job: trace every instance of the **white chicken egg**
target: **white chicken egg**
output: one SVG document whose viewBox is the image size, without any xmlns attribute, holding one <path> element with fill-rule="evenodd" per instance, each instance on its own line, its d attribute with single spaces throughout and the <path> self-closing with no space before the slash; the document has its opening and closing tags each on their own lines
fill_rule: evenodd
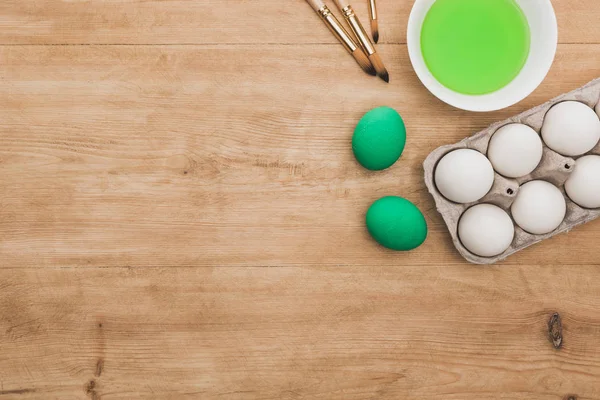
<svg viewBox="0 0 600 400">
<path fill-rule="evenodd" d="M 470 149 L 459 149 L 446 154 L 439 162 L 435 171 L 435 182 L 437 187 L 441 194 L 449 200 L 459 203 L 468 203 L 476 201 L 480 199 L 488 193 L 492 186 L 494 181 L 494 171 L 490 162 L 484 155 L 477 151 Z"/>
<path fill-rule="evenodd" d="M 595 110 L 596 112 L 599 118 L 600 118 L 600 102 L 596 105 Z"/>
<path fill-rule="evenodd" d="M 487 204 L 478 204 L 468 209 L 462 216 L 458 225 L 458 234 L 462 244 L 471 252 L 482 257 L 492 257 L 500 254 L 507 250 L 514 238 L 514 225 L 510 217 L 505 211 L 495 205 Z"/>
<path fill-rule="evenodd" d="M 577 159 L 574 169 L 565 184 L 565 189 L 569 198 L 582 207 L 587 208 L 600 208 L 600 156 L 594 155 L 589 155 Z"/>
<path fill-rule="evenodd" d="M 532 234 L 545 234 L 551 232 L 557 228 L 564 219 L 566 212 L 566 202 L 564 196 L 557 187 L 543 180 L 535 180 L 527 183 L 520 187 L 519 191 L 516 198 L 511 207 L 511 213 L 516 224 L 526 231 Z"/>
<path fill-rule="evenodd" d="M 543 145 L 540 136 L 529 126 L 515 123 L 504 126 L 495 132 L 489 144 L 487 155 L 495 170 L 502 175 L 511 178 L 516 178 L 524 176 L 530 173 L 537 167 L 541 160 L 543 151 Z"/>
<path fill-rule="evenodd" d="M 591 150 L 600 141 L 600 120 L 598 115 L 589 107 L 581 102 L 573 101 L 566 101 L 557 104 L 550 109 L 546 115 L 541 131 L 543 140 L 549 148 L 565 156 L 576 156 L 581 155 Z"/>
</svg>

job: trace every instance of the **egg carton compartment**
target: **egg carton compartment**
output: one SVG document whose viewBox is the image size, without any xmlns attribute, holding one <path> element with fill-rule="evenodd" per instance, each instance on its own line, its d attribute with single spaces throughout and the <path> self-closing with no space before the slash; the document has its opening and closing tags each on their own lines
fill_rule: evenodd
<svg viewBox="0 0 600 400">
<path fill-rule="evenodd" d="M 457 143 L 440 147 L 431 152 L 424 162 L 424 177 L 426 185 L 434 200 L 438 211 L 442 216 L 451 235 L 454 245 L 462 256 L 469 262 L 477 264 L 492 264 L 545 239 L 569 231 L 575 227 L 600 217 L 600 209 L 584 209 L 569 199 L 565 192 L 564 184 L 575 167 L 578 158 L 591 154 L 600 155 L 600 142 L 591 151 L 575 158 L 567 157 L 554 152 L 543 143 L 543 153 L 541 162 L 531 174 L 515 179 L 509 179 L 495 172 L 495 179 L 491 190 L 481 199 L 473 203 L 459 204 L 446 199 L 437 189 L 434 178 L 435 169 L 439 161 L 449 152 L 460 149 L 472 149 L 486 155 L 489 143 L 494 133 L 503 126 L 514 123 L 524 124 L 532 128 L 540 135 L 545 116 L 549 109 L 560 102 L 572 100 L 581 102 L 600 113 L 600 77 L 580 88 L 557 97 L 547 102 L 508 119 L 493 124 L 487 128 Z M 515 229 L 514 239 L 508 249 L 498 256 L 490 257 L 482 257 L 472 253 L 463 246 L 458 235 L 458 223 L 463 213 L 472 206 L 484 203 L 493 204 L 504 209 L 512 219 L 510 208 L 518 193 L 520 186 L 532 180 L 545 180 L 559 188 L 565 198 L 567 208 L 565 217 L 559 227 L 547 234 L 537 235 L 526 232 L 513 221 Z"/>
</svg>

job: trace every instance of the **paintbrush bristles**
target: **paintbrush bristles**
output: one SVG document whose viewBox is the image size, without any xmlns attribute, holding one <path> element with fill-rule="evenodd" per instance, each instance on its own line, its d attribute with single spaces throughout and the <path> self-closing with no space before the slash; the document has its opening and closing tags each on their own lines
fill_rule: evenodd
<svg viewBox="0 0 600 400">
<path fill-rule="evenodd" d="M 374 43 L 378 43 L 379 37 L 379 33 L 378 24 L 376 0 L 369 0 L 368 5 L 369 3 L 369 15 L 371 22 L 371 30 Z"/>
<path fill-rule="evenodd" d="M 373 53 L 375 54 L 369 55 L 369 59 L 371 62 L 376 71 L 378 76 L 386 82 L 389 83 L 389 74 L 384 65 L 380 57 L 377 53 Z"/>
<path fill-rule="evenodd" d="M 306 0 L 315 10 L 322 20 L 333 34 L 353 57 L 362 69 L 369 74 L 376 75 L 376 72 L 368 58 L 359 45 L 356 44 L 350 35 L 331 12 L 325 4 L 318 6 L 322 4 L 321 0 Z"/>
<path fill-rule="evenodd" d="M 363 27 L 351 6 L 349 5 L 340 10 L 343 14 L 351 29 L 358 40 L 363 50 L 364 50 L 376 71 L 378 76 L 386 82 L 389 82 L 389 75 L 370 38 Z M 336 0 L 336 4 L 339 5 L 346 0 Z"/>
<path fill-rule="evenodd" d="M 379 31 L 378 26 L 378 22 L 375 18 L 375 20 L 371 20 L 371 27 L 372 35 L 374 43 L 378 43 L 379 39 Z"/>
<path fill-rule="evenodd" d="M 305 0 L 312 6 L 334 35 L 352 55 L 361 68 L 368 74 L 380 76 L 384 81 L 389 82 L 389 75 L 374 48 L 362 26 L 355 16 L 351 7 L 347 6 L 347 9 L 341 9 L 360 43 L 357 45 L 347 32 L 327 7 L 321 0 Z M 337 6 L 340 7 L 347 4 L 347 0 L 335 0 Z M 374 63 L 378 63 L 376 67 Z"/>
<path fill-rule="evenodd" d="M 378 75 L 375 69 L 371 63 L 369 59 L 363 51 L 362 49 L 358 48 L 352 53 L 352 54 L 356 61 L 365 72 L 373 76 L 374 76 Z"/>
</svg>

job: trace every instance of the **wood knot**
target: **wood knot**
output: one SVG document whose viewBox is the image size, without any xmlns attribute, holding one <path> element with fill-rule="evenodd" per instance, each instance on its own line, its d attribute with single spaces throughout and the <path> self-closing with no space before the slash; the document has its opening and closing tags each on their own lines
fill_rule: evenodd
<svg viewBox="0 0 600 400">
<path fill-rule="evenodd" d="M 86 392 L 88 393 L 93 392 L 96 384 L 95 380 L 90 380 L 86 385 Z"/>
<path fill-rule="evenodd" d="M 100 377 L 102 373 L 104 365 L 104 360 L 101 358 L 97 360 L 95 375 L 96 377 Z"/>
<path fill-rule="evenodd" d="M 568 395 L 563 399 L 566 400 L 577 400 L 577 396 L 575 395 Z"/>
<path fill-rule="evenodd" d="M 96 391 L 96 381 L 92 379 L 85 386 L 85 391 L 88 396 L 93 400 L 100 400 L 100 396 L 99 395 Z"/>
<path fill-rule="evenodd" d="M 549 338 L 553 345 L 555 349 L 560 349 L 562 345 L 563 339 L 563 335 L 561 318 L 559 314 L 555 312 L 552 315 L 548 323 L 548 328 Z M 567 400 L 576 400 L 576 398 L 573 399 L 567 398 Z"/>
</svg>

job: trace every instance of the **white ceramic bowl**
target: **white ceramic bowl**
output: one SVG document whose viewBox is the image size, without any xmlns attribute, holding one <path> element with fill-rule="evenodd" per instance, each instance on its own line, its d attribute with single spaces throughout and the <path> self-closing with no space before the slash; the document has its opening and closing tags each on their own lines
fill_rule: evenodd
<svg viewBox="0 0 600 400">
<path fill-rule="evenodd" d="M 558 30 L 556 16 L 550 0 L 516 0 L 522 9 L 529 23 L 531 36 L 530 51 L 527 61 L 518 76 L 506 86 L 492 93 L 481 95 L 467 95 L 456 92 L 447 88 L 437 81 L 428 69 L 422 55 L 420 41 L 422 24 L 430 8 L 437 0 L 416 0 L 408 20 L 407 40 L 409 55 L 414 69 L 419 78 L 429 91 L 441 100 L 455 107 L 466 110 L 483 112 L 497 110 L 508 107 L 520 101 L 529 95 L 540 85 L 550 69 L 556 52 L 558 39 Z"/>
</svg>

